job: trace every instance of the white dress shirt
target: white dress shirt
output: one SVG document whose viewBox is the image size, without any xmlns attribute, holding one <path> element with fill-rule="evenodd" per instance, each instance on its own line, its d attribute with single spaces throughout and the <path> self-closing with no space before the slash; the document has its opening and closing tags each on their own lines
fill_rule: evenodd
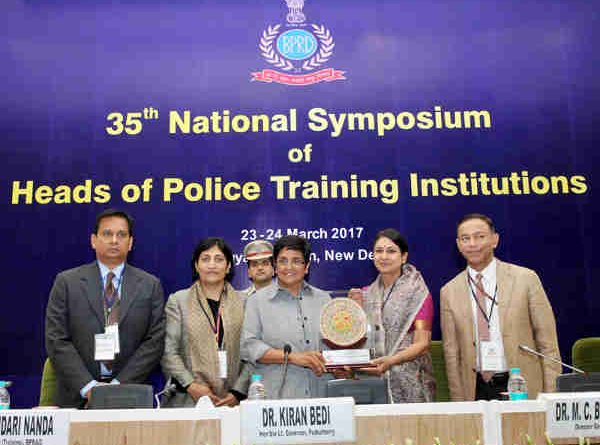
<svg viewBox="0 0 600 445">
<path fill-rule="evenodd" d="M 477 362 L 476 367 L 477 371 L 481 371 L 481 349 L 479 346 L 479 336 L 478 332 L 477 319 L 479 308 L 475 297 L 476 293 L 475 283 L 477 282 L 477 274 L 481 272 L 483 288 L 486 294 L 495 299 L 495 303 L 487 297 L 485 310 L 487 315 L 491 313 L 491 317 L 489 321 L 490 341 L 496 343 L 499 353 L 502 358 L 501 360 L 503 371 L 508 371 L 500 327 L 499 312 L 499 302 L 502 296 L 497 291 L 497 284 L 496 273 L 497 263 L 495 257 L 490 264 L 480 272 L 479 272 L 467 266 L 467 272 L 471 279 L 468 284 L 470 291 L 470 296 L 473 316 L 475 337 L 477 340 Z M 494 306 L 492 311 L 492 303 Z"/>
</svg>

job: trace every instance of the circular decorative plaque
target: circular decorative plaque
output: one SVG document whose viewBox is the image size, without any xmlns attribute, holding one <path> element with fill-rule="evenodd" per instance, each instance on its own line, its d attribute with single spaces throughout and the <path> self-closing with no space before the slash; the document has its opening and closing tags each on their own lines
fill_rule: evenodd
<svg viewBox="0 0 600 445">
<path fill-rule="evenodd" d="M 360 305 L 352 299 L 346 298 L 334 298 L 321 309 L 320 322 L 321 333 L 325 339 L 340 347 L 349 347 L 360 341 L 366 335 L 366 314 Z"/>
</svg>

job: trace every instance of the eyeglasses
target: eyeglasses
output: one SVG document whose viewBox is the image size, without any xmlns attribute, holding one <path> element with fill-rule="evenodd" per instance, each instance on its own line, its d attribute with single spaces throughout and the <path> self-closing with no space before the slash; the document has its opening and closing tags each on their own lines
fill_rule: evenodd
<svg viewBox="0 0 600 445">
<path fill-rule="evenodd" d="M 276 263 L 278 267 L 285 267 L 300 268 L 304 266 L 306 262 L 302 259 L 298 258 L 296 258 L 290 261 L 286 258 L 282 258 L 284 259 L 278 259 Z"/>
<path fill-rule="evenodd" d="M 126 239 L 130 236 L 128 232 L 124 231 L 120 231 L 116 232 L 116 233 L 110 230 L 102 230 L 98 235 L 101 239 L 105 241 L 109 241 L 113 240 L 115 236 L 120 241 L 122 241 Z"/>
<path fill-rule="evenodd" d="M 458 241 L 462 244 L 467 244 L 471 242 L 471 241 L 476 242 L 481 242 L 485 240 L 490 234 L 490 233 L 479 232 L 471 235 L 462 235 L 458 237 Z"/>
</svg>

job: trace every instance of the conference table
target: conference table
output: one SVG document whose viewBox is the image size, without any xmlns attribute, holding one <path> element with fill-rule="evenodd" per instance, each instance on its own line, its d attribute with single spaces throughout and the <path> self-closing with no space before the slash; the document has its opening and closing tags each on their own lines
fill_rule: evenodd
<svg viewBox="0 0 600 445">
<path fill-rule="evenodd" d="M 356 426 L 356 445 L 403 445 L 408 438 L 416 445 L 435 443 L 433 438 L 439 438 L 441 445 L 460 444 L 504 445 L 526 444 L 526 434 L 530 436 L 534 444 L 545 444 L 546 419 L 545 404 L 537 400 L 508 401 L 375 405 L 356 405 L 354 409 Z M 157 409 L 72 411 L 68 445 L 241 445 L 240 408 L 211 409 Z M 577 438 L 553 440 L 557 444 L 577 443 Z M 599 443 L 596 438 L 591 443 Z"/>
</svg>

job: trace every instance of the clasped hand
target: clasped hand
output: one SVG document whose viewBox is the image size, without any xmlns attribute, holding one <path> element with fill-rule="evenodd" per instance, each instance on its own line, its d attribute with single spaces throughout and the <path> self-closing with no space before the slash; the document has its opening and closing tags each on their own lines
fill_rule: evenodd
<svg viewBox="0 0 600 445">
<path fill-rule="evenodd" d="M 235 397 L 233 394 L 229 393 L 224 397 L 220 398 L 213 393 L 209 386 L 202 384 L 193 382 L 189 385 L 187 389 L 188 394 L 192 397 L 195 402 L 199 399 L 204 396 L 208 396 L 216 407 L 223 406 L 228 406 L 232 407 L 238 405 L 239 401 Z"/>
</svg>

